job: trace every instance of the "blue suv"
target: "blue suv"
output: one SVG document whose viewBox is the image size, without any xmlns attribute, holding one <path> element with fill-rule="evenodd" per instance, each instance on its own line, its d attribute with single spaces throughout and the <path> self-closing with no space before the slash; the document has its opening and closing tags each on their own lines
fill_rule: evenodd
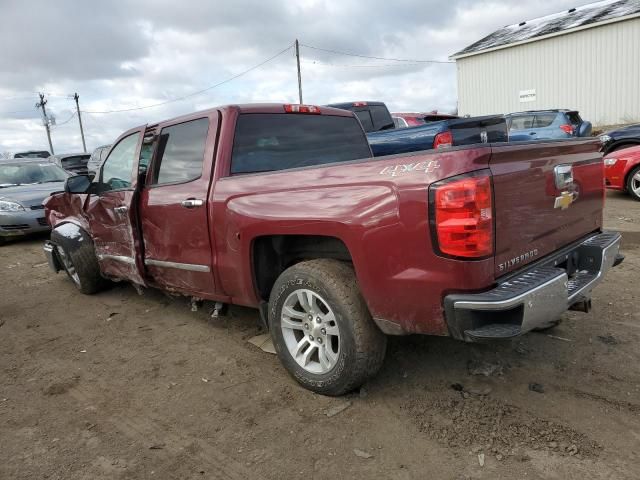
<svg viewBox="0 0 640 480">
<path fill-rule="evenodd" d="M 514 113 L 505 115 L 509 132 L 509 141 L 516 141 L 542 140 L 559 139 L 563 139 L 575 137 L 586 137 L 591 135 L 592 129 L 592 124 L 587 121 L 583 121 L 577 111 L 569 110 L 541 110 L 539 111 L 530 111 Z"/>
</svg>

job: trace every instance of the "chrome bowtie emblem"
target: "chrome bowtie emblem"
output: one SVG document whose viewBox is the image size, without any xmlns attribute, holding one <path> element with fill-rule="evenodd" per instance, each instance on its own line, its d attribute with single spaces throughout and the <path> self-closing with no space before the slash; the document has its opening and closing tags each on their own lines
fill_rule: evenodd
<svg viewBox="0 0 640 480">
<path fill-rule="evenodd" d="M 555 187 L 561 192 L 559 196 L 555 197 L 554 208 L 564 210 L 568 208 L 578 197 L 578 192 L 574 182 L 572 166 L 564 164 L 566 165 L 558 165 L 554 167 L 554 179 Z"/>
</svg>

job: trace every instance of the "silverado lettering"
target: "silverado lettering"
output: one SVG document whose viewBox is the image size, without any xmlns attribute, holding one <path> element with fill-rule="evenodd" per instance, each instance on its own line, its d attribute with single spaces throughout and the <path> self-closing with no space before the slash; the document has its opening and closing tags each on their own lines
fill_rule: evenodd
<svg viewBox="0 0 640 480">
<path fill-rule="evenodd" d="M 501 272 L 509 269 L 515 265 L 521 263 L 526 263 L 532 258 L 538 256 L 538 251 L 536 248 L 517 257 L 510 259 L 505 262 L 498 265 L 499 269 Z"/>
</svg>

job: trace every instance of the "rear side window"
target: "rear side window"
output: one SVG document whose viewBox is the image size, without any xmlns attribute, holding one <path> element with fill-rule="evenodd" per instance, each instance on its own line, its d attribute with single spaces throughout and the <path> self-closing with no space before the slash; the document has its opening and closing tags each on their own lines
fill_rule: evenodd
<svg viewBox="0 0 640 480">
<path fill-rule="evenodd" d="M 577 126 L 581 124 L 582 120 L 578 112 L 567 112 L 566 115 L 569 121 L 572 125 Z"/>
<path fill-rule="evenodd" d="M 393 119 L 394 124 L 396 128 L 404 128 L 408 127 L 408 125 L 405 119 L 401 117 L 392 117 Z"/>
<path fill-rule="evenodd" d="M 353 111 L 362 125 L 363 129 L 367 132 L 373 131 L 374 127 L 372 119 L 370 114 L 368 110 L 361 110 L 357 111 Z"/>
<path fill-rule="evenodd" d="M 89 159 L 90 155 L 81 155 L 79 156 L 72 156 L 66 157 L 61 160 L 61 163 L 65 166 L 81 166 L 87 163 L 88 159 Z"/>
<path fill-rule="evenodd" d="M 548 114 L 539 114 L 535 116 L 534 128 L 541 128 L 548 127 L 555 121 L 557 114 L 553 113 Z"/>
<path fill-rule="evenodd" d="M 344 117 L 324 115 L 286 114 L 241 114 L 237 120 L 231 164 L 231 174 L 237 174 L 272 171 L 368 158 L 371 154 L 367 140 L 358 122 L 352 117 Z"/>
<path fill-rule="evenodd" d="M 521 116 L 514 116 L 509 119 L 509 126 L 510 130 L 520 130 L 529 129 L 533 127 L 534 116 L 530 115 L 525 115 Z"/>
<path fill-rule="evenodd" d="M 205 118 L 166 127 L 161 130 L 158 141 L 157 161 L 154 169 L 153 184 L 181 183 L 195 180 L 201 176 L 207 132 L 209 125 L 209 120 Z M 143 158 L 145 153 L 141 151 L 141 161 L 148 161 L 148 158 Z"/>
<path fill-rule="evenodd" d="M 393 127 L 393 121 L 386 107 L 382 106 L 374 105 L 370 106 L 371 117 L 373 121 L 374 128 L 376 131 Z"/>
</svg>

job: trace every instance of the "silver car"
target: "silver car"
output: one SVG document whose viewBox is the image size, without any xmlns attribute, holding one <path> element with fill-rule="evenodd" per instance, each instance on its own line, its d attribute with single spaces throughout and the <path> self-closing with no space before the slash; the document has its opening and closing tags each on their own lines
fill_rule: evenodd
<svg viewBox="0 0 640 480">
<path fill-rule="evenodd" d="M 44 215 L 43 201 L 53 192 L 64 190 L 64 183 L 69 174 L 56 165 L 43 159 L 0 160 L 0 245 L 13 238 L 18 238 L 29 234 L 51 230 Z"/>
<path fill-rule="evenodd" d="M 59 154 L 48 157 L 48 161 L 55 164 L 70 173 L 77 175 L 83 175 L 87 174 L 87 164 L 91 154 L 83 153 L 71 153 L 69 154 Z"/>
<path fill-rule="evenodd" d="M 111 145 L 104 145 L 96 148 L 93 152 L 87 164 L 88 175 L 96 175 L 108 153 Z"/>
</svg>

